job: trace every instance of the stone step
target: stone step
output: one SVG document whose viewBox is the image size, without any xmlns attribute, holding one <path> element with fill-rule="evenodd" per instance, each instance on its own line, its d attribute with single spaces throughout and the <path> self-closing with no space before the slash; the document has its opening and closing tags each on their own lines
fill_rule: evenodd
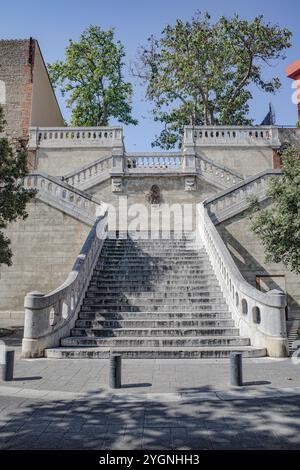
<svg viewBox="0 0 300 470">
<path fill-rule="evenodd" d="M 203 247 L 198 247 L 196 245 L 189 243 L 165 244 L 154 243 L 156 244 L 148 244 L 128 245 L 130 244 L 124 245 L 110 245 L 104 244 L 101 251 L 106 251 L 110 252 L 115 251 L 126 251 L 134 253 L 138 253 L 147 251 L 151 252 L 162 251 L 171 252 L 172 250 L 176 252 L 183 252 L 206 253 L 206 251 Z"/>
<path fill-rule="evenodd" d="M 151 337 L 141 337 L 137 336 L 123 337 L 94 338 L 88 337 L 80 337 L 71 336 L 61 340 L 61 346 L 74 346 L 78 347 L 91 346 L 101 346 L 112 347 L 116 346 L 123 347 L 195 347 L 208 346 L 212 347 L 217 346 L 248 346 L 250 342 L 249 338 L 246 338 L 234 336 L 211 336 L 187 337 L 189 336 L 181 337 L 161 337 L 157 338 Z"/>
<path fill-rule="evenodd" d="M 210 302 L 211 303 L 195 304 L 189 304 L 177 305 L 163 304 L 159 305 L 155 304 L 140 305 L 120 304 L 90 304 L 92 305 L 84 304 L 82 305 L 81 312 L 127 312 L 143 312 L 141 313 L 150 312 L 167 312 L 171 311 L 176 312 L 183 312 L 218 311 L 227 311 L 228 308 L 225 302 L 214 303 Z"/>
<path fill-rule="evenodd" d="M 190 282 L 197 285 L 199 281 L 208 281 L 212 280 L 216 281 L 216 278 L 214 274 L 191 275 L 169 274 L 158 277 L 154 272 L 152 275 L 147 274 L 134 275 L 133 273 L 130 273 L 130 278 L 127 273 L 118 274 L 118 271 L 114 272 L 110 272 L 109 274 L 98 271 L 97 274 L 93 274 L 91 281 L 98 282 L 108 282 L 113 285 L 116 282 L 136 283 L 141 285 L 146 282 L 148 286 L 150 281 L 152 286 L 156 283 L 169 285 L 172 284 L 181 284 L 186 281 L 190 286 Z"/>
<path fill-rule="evenodd" d="M 122 320 L 107 319 L 105 320 L 84 320 L 80 319 L 76 321 L 76 328 L 147 328 L 197 328 L 202 327 L 206 328 L 229 327 L 234 327 L 234 321 L 230 319 L 213 320 L 209 319 L 184 319 L 180 320 L 176 319 L 164 319 L 155 320 L 148 319 Z"/>
<path fill-rule="evenodd" d="M 221 291 L 210 291 L 205 290 L 201 292 L 192 292 L 188 293 L 180 292 L 166 294 L 155 292 L 140 292 L 130 293 L 122 291 L 115 293 L 100 293 L 89 289 L 86 294 L 85 300 L 90 299 L 97 303 L 102 302 L 110 303 L 110 299 L 112 303 L 117 302 L 133 303 L 140 302 L 141 300 L 153 303 L 156 301 L 159 303 L 166 301 L 169 303 L 178 303 L 203 301 L 223 298 L 223 295 Z M 91 302 L 87 303 L 91 305 Z"/>
<path fill-rule="evenodd" d="M 212 284 L 205 282 L 201 283 L 199 286 L 198 282 L 191 286 L 183 285 L 163 285 L 163 283 L 155 285 L 151 283 L 151 285 L 138 285 L 133 282 L 128 283 L 124 282 L 113 283 L 107 284 L 107 282 L 104 283 L 100 281 L 91 281 L 89 287 L 88 292 L 96 292 L 104 294 L 111 293 L 111 294 L 126 293 L 153 293 L 166 293 L 170 294 L 179 292 L 183 294 L 186 293 L 202 292 L 204 290 L 211 292 L 215 291 L 218 292 L 220 291 L 220 287 L 217 281 Z"/>
<path fill-rule="evenodd" d="M 243 357 L 262 357 L 266 355 L 266 350 L 263 348 L 255 348 L 251 346 L 241 346 L 219 347 L 216 346 L 212 347 L 185 348 L 175 347 L 172 348 L 168 347 L 157 348 L 147 347 L 129 348 L 115 347 L 112 352 L 121 354 L 123 359 L 210 359 L 216 359 L 229 358 L 231 352 L 242 352 Z M 45 350 L 45 356 L 49 358 L 64 359 L 107 359 L 110 357 L 111 349 L 102 347 L 59 347 Z"/>
<path fill-rule="evenodd" d="M 96 274 L 101 273 L 101 275 L 108 275 L 114 273 L 130 275 L 135 274 L 135 277 L 137 277 L 139 272 L 142 275 L 146 275 L 154 277 L 158 275 L 175 276 L 177 275 L 182 278 L 187 275 L 191 276 L 196 275 L 204 275 L 209 274 L 213 275 L 213 271 L 212 268 L 198 267 L 200 268 L 194 268 L 186 266 L 180 266 L 176 269 L 169 269 L 166 267 L 160 267 L 138 266 L 134 268 L 130 269 L 130 267 L 120 266 L 114 267 L 95 267 L 94 272 Z"/>
<path fill-rule="evenodd" d="M 195 269 L 200 267 L 206 269 L 211 268 L 209 261 L 205 262 L 193 259 L 188 261 L 179 260 L 173 261 L 166 261 L 162 260 L 158 261 L 146 260 L 138 257 L 136 261 L 121 259 L 115 261 L 108 260 L 97 262 L 95 267 L 98 268 L 103 269 L 103 267 L 114 268 L 118 267 L 123 266 L 134 269 L 136 267 L 145 267 L 153 269 L 159 268 L 163 269 L 164 268 L 177 268 L 182 267 Z"/>
<path fill-rule="evenodd" d="M 161 291 L 166 292 L 165 288 L 170 287 L 170 290 L 174 289 L 179 290 L 182 288 L 182 282 L 187 281 L 188 283 L 188 279 L 182 279 L 180 280 L 175 278 L 162 279 L 158 278 L 152 279 L 148 277 L 140 280 L 134 278 L 132 279 L 125 276 L 121 277 L 117 276 L 113 277 L 114 276 L 107 278 L 92 278 L 89 285 L 99 288 L 107 288 L 112 289 L 115 285 L 117 289 L 127 290 L 126 289 L 130 291 L 136 287 L 136 290 L 141 292 L 154 291 L 158 286 L 158 292 Z M 199 287 L 200 290 L 209 286 L 204 284 L 205 280 L 206 279 L 202 279 L 202 282 L 199 286 L 198 282 L 194 282 L 190 285 L 186 283 L 186 287 L 191 287 L 191 289 Z M 215 279 L 216 287 L 218 287 L 217 281 Z M 210 282 L 209 287 L 210 289 Z"/>
<path fill-rule="evenodd" d="M 116 240 L 112 239 L 106 239 L 104 243 L 105 246 L 111 246 L 115 247 L 126 246 L 133 247 L 148 246 L 152 247 L 159 246 L 164 246 L 168 247 L 173 246 L 184 246 L 192 244 L 200 248 L 199 249 L 203 248 L 203 244 L 197 241 L 181 238 L 176 239 L 172 238 L 166 238 L 148 239 L 142 238 L 144 239 L 139 239 L 135 240 L 129 239 Z"/>
<path fill-rule="evenodd" d="M 195 257 L 201 259 L 209 259 L 206 251 L 188 250 L 176 250 L 172 249 L 168 250 L 162 250 L 158 253 L 153 250 L 149 256 L 149 252 L 142 251 L 126 250 L 120 249 L 112 250 L 114 249 L 109 250 L 102 248 L 100 255 L 100 258 L 106 258 L 119 259 L 120 257 L 124 257 L 128 259 L 138 259 L 142 258 L 149 259 L 147 258 L 156 259 L 171 259 L 175 258 L 186 259 L 190 259 Z"/>
<path fill-rule="evenodd" d="M 140 248 L 141 247 L 112 247 L 114 246 L 108 247 L 104 245 L 101 250 L 100 257 L 103 254 L 115 255 L 116 254 L 123 253 L 135 255 L 146 255 L 149 253 L 155 253 L 159 252 L 163 255 L 168 254 L 177 256 L 178 255 L 182 255 L 183 257 L 192 255 L 201 256 L 208 256 L 206 251 L 204 248 L 198 249 L 192 246 L 181 246 L 183 247 L 167 246 L 162 247 L 156 246 L 152 246 Z"/>
<path fill-rule="evenodd" d="M 183 328 L 184 327 L 176 328 L 130 328 L 87 328 L 82 328 L 74 327 L 71 332 L 71 336 L 77 337 L 82 336 L 90 338 L 125 337 L 132 337 L 132 336 L 141 338 L 158 337 L 173 337 L 180 338 L 184 337 L 213 336 L 239 336 L 239 332 L 238 328 L 230 327 L 215 327 L 207 328 L 203 327 Z"/>
<path fill-rule="evenodd" d="M 91 298 L 119 298 L 124 296 L 128 299 L 143 298 L 157 298 L 161 299 L 174 298 L 185 298 L 187 299 L 197 297 L 207 297 L 214 296 L 218 297 L 223 296 L 221 290 L 217 285 L 213 288 L 209 289 L 206 287 L 199 288 L 194 290 L 182 290 L 178 288 L 171 290 L 150 290 L 146 291 L 141 289 L 139 290 L 131 288 L 132 290 L 124 288 L 116 289 L 116 288 L 108 290 L 93 286 L 90 286 L 87 292 L 86 297 Z"/>
<path fill-rule="evenodd" d="M 144 307 L 148 305 L 159 306 L 163 305 L 166 303 L 169 305 L 193 305 L 209 303 L 216 303 L 225 302 L 224 298 L 222 293 L 218 293 L 214 295 L 206 295 L 194 297 L 187 297 L 181 296 L 177 298 L 171 297 L 166 298 L 162 297 L 150 297 L 148 296 L 144 297 L 140 297 L 136 296 L 128 297 L 124 295 L 120 298 L 121 297 L 104 296 L 100 297 L 99 295 L 94 296 L 94 295 L 85 297 L 83 301 L 83 305 L 105 305 L 124 304 L 128 304 L 134 306 L 140 306 Z"/>
<path fill-rule="evenodd" d="M 147 254 L 139 255 L 129 255 L 125 254 L 115 255 L 107 255 L 101 254 L 98 261 L 113 262 L 115 263 L 120 261 L 133 262 L 151 262 L 155 263 L 164 262 L 172 263 L 177 262 L 189 263 L 193 261 L 197 261 L 199 263 L 205 262 L 209 262 L 209 257 L 202 255 L 200 256 L 195 254 L 191 254 L 188 256 L 179 255 L 173 252 L 173 253 L 169 255 L 163 254 L 159 256 L 145 255 Z"/>
<path fill-rule="evenodd" d="M 91 320 L 95 321 L 100 320 L 109 321 L 113 320 L 117 321 L 122 320 L 129 320 L 133 321 L 138 320 L 151 320 L 149 321 L 158 320 L 231 320 L 231 315 L 228 309 L 219 310 L 212 310 L 189 312 L 155 312 L 151 311 L 143 312 L 129 311 L 119 312 L 114 311 L 106 312 L 79 311 L 79 320 Z"/>
<path fill-rule="evenodd" d="M 141 250 L 129 249 L 123 249 L 113 248 L 107 249 L 103 247 L 100 254 L 100 257 L 117 257 L 115 258 L 123 257 L 132 258 L 136 257 L 141 258 L 169 258 L 178 257 L 184 259 L 189 259 L 192 257 L 208 259 L 209 258 L 207 254 L 204 250 L 202 251 L 184 248 L 178 249 L 174 248 L 166 249 L 163 248 L 159 249 L 145 249 Z"/>
</svg>

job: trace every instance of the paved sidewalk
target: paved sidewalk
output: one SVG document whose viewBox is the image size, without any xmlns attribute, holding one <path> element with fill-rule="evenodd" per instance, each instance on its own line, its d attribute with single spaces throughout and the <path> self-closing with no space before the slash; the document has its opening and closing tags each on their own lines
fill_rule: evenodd
<svg viewBox="0 0 300 470">
<path fill-rule="evenodd" d="M 122 360 L 122 378 L 123 386 L 120 393 L 132 391 L 141 393 L 158 392 L 175 392 L 192 389 L 203 391 L 228 389 L 229 379 L 229 360 Z M 15 380 L 9 385 L 25 388 L 78 392 L 92 392 L 106 389 L 108 381 L 108 360 L 76 360 L 36 359 L 24 360 L 17 359 L 15 365 Z M 290 359 L 278 360 L 267 358 L 243 359 L 244 382 L 249 389 L 265 387 L 300 387 L 300 365 L 294 365 Z"/>
<path fill-rule="evenodd" d="M 48 359 L 16 360 L 14 381 L 0 384 L 0 449 L 178 449 L 290 449 L 300 449 L 300 365 L 294 365 L 290 359 L 280 360 L 263 358 L 244 360 L 244 388 L 232 389 L 228 386 L 229 360 L 123 360 L 123 388 L 112 392 L 107 388 L 108 360 L 52 360 Z"/>
<path fill-rule="evenodd" d="M 202 398 L 193 399 L 188 397 L 176 401 L 162 398 L 137 400 L 130 395 L 112 395 L 90 392 L 82 396 L 66 392 L 55 392 L 52 397 L 45 392 L 43 399 L 34 392 L 30 398 L 30 389 L 26 389 L 27 398 L 21 395 L 0 397 L 0 449 L 96 449 L 100 450 L 121 449 L 193 449 L 197 450 L 210 449 L 300 449 L 300 395 L 263 399 L 212 399 L 204 394 Z M 59 398 L 54 398 L 57 393 Z"/>
</svg>

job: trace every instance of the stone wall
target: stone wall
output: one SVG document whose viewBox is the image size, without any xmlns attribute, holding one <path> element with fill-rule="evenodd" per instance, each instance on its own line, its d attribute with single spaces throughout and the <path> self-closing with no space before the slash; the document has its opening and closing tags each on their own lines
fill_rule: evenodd
<svg viewBox="0 0 300 470">
<path fill-rule="evenodd" d="M 96 160 L 102 156 L 112 155 L 112 148 L 52 148 L 38 148 L 36 152 L 37 169 L 53 176 L 62 176 L 83 166 Z"/>
<path fill-rule="evenodd" d="M 25 293 L 36 290 L 46 293 L 59 286 L 65 279 L 71 269 L 75 259 L 90 230 L 90 227 L 37 200 L 28 205 L 29 217 L 24 221 L 20 220 L 12 223 L 6 233 L 11 240 L 11 246 L 13 253 L 13 264 L 10 268 L 4 265 L 0 266 L 0 325 L 23 324 L 23 305 Z"/>
<path fill-rule="evenodd" d="M 196 151 L 199 156 L 203 156 L 215 162 L 238 172 L 245 177 L 254 175 L 267 169 L 273 169 L 273 152 L 271 148 L 267 147 L 236 147 L 224 146 L 219 148 L 217 147 L 208 147 L 201 146 L 196 147 Z"/>
<path fill-rule="evenodd" d="M 148 212 L 148 216 L 151 212 L 151 206 L 145 197 L 150 190 L 152 185 L 158 185 L 160 189 L 161 199 L 160 207 L 152 207 L 156 215 L 161 210 L 160 220 L 156 219 L 152 227 L 156 230 L 161 228 L 161 218 L 167 209 L 174 204 L 187 205 L 191 207 L 185 211 L 187 219 L 186 227 L 191 227 L 194 231 L 196 224 L 196 204 L 205 199 L 215 194 L 219 189 L 199 178 L 196 183 L 196 189 L 193 191 L 185 191 L 185 178 L 176 176 L 164 176 L 159 177 L 143 176 L 137 176 L 123 177 L 123 192 L 111 192 L 111 181 L 107 181 L 93 188 L 89 191 L 100 200 L 117 208 L 120 208 L 120 217 L 124 216 L 124 206 L 119 200 L 127 196 L 128 217 L 129 223 L 135 218 L 135 214 L 133 210 L 133 205 L 138 204 L 144 205 Z M 173 230 L 179 229 L 172 214 L 170 229 Z M 148 226 L 150 230 L 150 222 L 148 218 Z"/>
<path fill-rule="evenodd" d="M 5 114 L 5 118 L 7 122 L 6 129 L 7 134 L 13 138 L 17 139 L 22 137 L 26 139 L 30 122 L 32 87 L 32 75 L 33 65 L 30 61 L 30 42 L 27 38 L 26 40 L 0 40 L 0 79 L 5 85 L 5 102 L 3 106 Z"/>
<path fill-rule="evenodd" d="M 64 122 L 50 82 L 44 61 L 37 41 L 33 39 L 26 39 L 22 40 L 0 40 L 0 76 L 1 90 L 0 103 L 4 108 L 6 123 L 5 133 L 14 139 L 22 138 L 26 140 L 28 137 L 28 130 L 30 126 L 63 126 Z"/>
<path fill-rule="evenodd" d="M 300 147 L 300 128 L 280 128 L 278 129 L 279 133 L 279 138 L 281 143 L 285 143 L 287 142 L 292 145 Z"/>
<path fill-rule="evenodd" d="M 265 260 L 263 247 L 257 236 L 251 231 L 249 217 L 244 213 L 231 218 L 217 226 L 218 231 L 226 244 L 237 266 L 246 280 L 252 285 L 256 287 L 257 280 L 261 280 L 262 291 L 264 289 L 264 285 L 268 288 L 277 288 L 284 289 L 288 295 L 288 319 L 300 319 L 300 276 L 289 271 L 280 263 L 266 263 Z"/>
</svg>

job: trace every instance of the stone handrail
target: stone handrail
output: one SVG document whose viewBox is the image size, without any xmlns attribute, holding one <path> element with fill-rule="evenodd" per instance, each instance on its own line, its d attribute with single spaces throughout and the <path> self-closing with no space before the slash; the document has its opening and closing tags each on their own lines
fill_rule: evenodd
<svg viewBox="0 0 300 470">
<path fill-rule="evenodd" d="M 109 177 L 112 166 L 112 156 L 111 155 L 102 157 L 71 172 L 67 174 L 62 179 L 69 184 L 74 187 L 78 187 L 82 189 L 87 189 L 98 183 L 101 179 Z"/>
<path fill-rule="evenodd" d="M 101 202 L 94 197 L 74 188 L 55 177 L 50 176 L 42 172 L 37 171 L 29 174 L 24 180 L 24 186 L 28 188 L 38 189 L 37 198 L 50 205 L 80 220 L 89 225 L 93 225 L 97 216 L 101 214 L 102 210 Z"/>
<path fill-rule="evenodd" d="M 29 130 L 29 140 L 28 145 L 29 149 L 44 148 L 85 147 L 123 147 L 123 131 L 122 127 L 42 127 L 31 127 Z"/>
<path fill-rule="evenodd" d="M 161 153 L 146 153 L 142 154 L 126 154 L 125 159 L 125 172 L 128 173 L 146 172 L 150 173 L 171 172 L 183 172 L 183 159 L 182 155 L 178 153 L 171 154 Z"/>
<path fill-rule="evenodd" d="M 276 290 L 272 290 L 266 293 L 261 292 L 249 284 L 243 277 L 234 262 L 225 244 L 216 229 L 208 213 L 204 203 L 198 204 L 199 230 L 200 238 L 204 244 L 210 259 L 211 263 L 236 325 L 239 329 L 242 336 L 249 337 L 252 345 L 261 348 L 265 348 L 268 355 L 272 357 L 280 357 L 288 355 L 288 347 L 285 316 L 286 297 L 283 292 Z"/>
<path fill-rule="evenodd" d="M 188 145 L 192 143 L 196 146 L 250 146 L 259 146 L 280 147 L 280 143 L 278 133 L 278 128 L 275 126 L 199 126 L 195 127 L 189 126 L 184 127 L 184 137 L 183 146 Z"/>
<path fill-rule="evenodd" d="M 201 175 L 208 181 L 224 188 L 228 188 L 237 183 L 243 181 L 243 176 L 237 172 L 229 168 L 215 162 L 211 160 L 206 157 L 202 156 L 196 154 L 196 165 L 197 173 Z"/>
<path fill-rule="evenodd" d="M 248 198 L 251 196 L 255 196 L 258 202 L 264 200 L 267 196 L 268 183 L 271 178 L 281 176 L 281 170 L 266 170 L 256 175 L 248 177 L 244 181 L 237 183 L 229 188 L 205 200 L 204 204 L 212 221 L 217 224 L 239 213 L 244 210 L 249 206 L 249 202 Z"/>
<path fill-rule="evenodd" d="M 35 291 L 27 294 L 24 301 L 25 313 L 24 335 L 22 345 L 22 356 L 31 358 L 36 357 L 43 357 L 45 348 L 59 346 L 61 338 L 68 336 L 71 330 L 74 326 L 87 288 L 107 233 L 107 213 L 97 220 L 91 230 L 76 260 L 71 271 L 63 284 L 52 292 L 45 294 Z"/>
</svg>

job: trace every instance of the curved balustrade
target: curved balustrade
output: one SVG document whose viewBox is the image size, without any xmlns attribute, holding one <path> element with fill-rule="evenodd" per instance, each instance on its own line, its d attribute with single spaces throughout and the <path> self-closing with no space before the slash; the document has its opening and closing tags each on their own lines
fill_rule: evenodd
<svg viewBox="0 0 300 470">
<path fill-rule="evenodd" d="M 216 146 L 220 145 L 225 146 L 266 146 L 279 147 L 280 143 L 278 135 L 278 128 L 273 126 L 204 126 L 194 127 L 186 126 L 184 132 L 184 144 L 193 142 L 197 146 Z"/>
<path fill-rule="evenodd" d="M 196 160 L 196 166 L 197 172 L 204 176 L 207 179 L 214 183 L 220 184 L 224 187 L 230 187 L 235 184 L 243 180 L 243 176 L 228 168 L 218 164 L 202 156 L 197 155 Z"/>
<path fill-rule="evenodd" d="M 123 131 L 121 127 L 57 127 L 41 127 L 37 128 L 30 128 L 29 133 L 29 148 L 42 147 L 62 147 L 107 146 L 111 147 L 118 143 L 123 146 Z"/>
<path fill-rule="evenodd" d="M 41 172 L 33 172 L 24 178 L 24 186 L 28 188 L 33 188 L 39 190 L 36 197 L 49 204 L 91 225 L 93 224 L 100 209 L 101 203 L 91 196 L 69 186 L 58 179 L 45 174 Z"/>
<path fill-rule="evenodd" d="M 267 293 L 262 293 L 248 283 L 243 277 L 234 262 L 226 246 L 215 227 L 207 212 L 206 205 L 202 203 L 198 205 L 199 225 L 199 230 L 200 236 L 205 246 L 212 265 L 237 327 L 239 328 L 241 335 L 249 337 L 252 345 L 261 348 L 266 348 L 267 354 L 273 357 L 280 357 L 288 355 L 288 347 L 285 316 L 286 297 L 283 292 L 276 290 L 272 290 Z"/>
<path fill-rule="evenodd" d="M 254 176 L 248 178 L 241 182 L 236 184 L 229 188 L 206 200 L 204 204 L 210 216 L 214 223 L 218 223 L 240 212 L 249 206 L 248 198 L 251 196 L 255 196 L 258 201 L 265 199 L 267 194 L 268 183 L 272 177 L 278 177 L 282 174 L 280 170 L 267 170 Z"/>
<path fill-rule="evenodd" d="M 70 334 L 70 330 L 74 327 L 84 296 L 107 234 L 107 213 L 96 221 L 89 234 L 65 282 L 59 287 L 46 295 L 39 292 L 31 292 L 26 295 L 24 303 L 25 309 L 25 313 L 24 336 L 22 344 L 22 357 L 42 357 L 46 348 L 58 346 L 60 342 L 60 339 Z"/>
<path fill-rule="evenodd" d="M 106 157 L 102 157 L 76 170 L 71 172 L 64 176 L 64 181 L 65 181 L 72 186 L 76 187 L 80 187 L 86 184 L 86 182 L 89 187 L 91 182 L 106 174 L 107 177 L 109 177 L 109 171 L 112 167 L 112 156 L 108 156 Z"/>
<path fill-rule="evenodd" d="M 133 172 L 139 170 L 150 172 L 155 171 L 167 171 L 171 172 L 176 171 L 182 171 L 183 157 L 178 154 L 174 155 L 156 155 L 146 156 L 148 155 L 140 156 L 134 156 L 126 155 L 126 163 L 125 167 L 127 172 Z"/>
</svg>

